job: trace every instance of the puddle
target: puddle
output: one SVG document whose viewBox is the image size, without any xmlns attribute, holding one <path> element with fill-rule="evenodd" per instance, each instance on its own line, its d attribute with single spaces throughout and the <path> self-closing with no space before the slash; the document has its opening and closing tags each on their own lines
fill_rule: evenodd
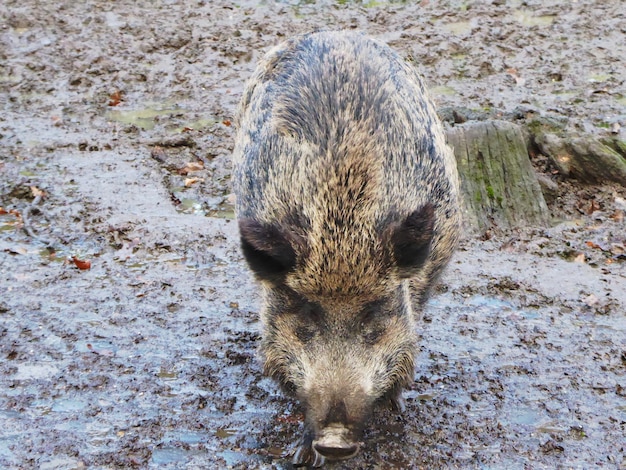
<svg viewBox="0 0 626 470">
<path fill-rule="evenodd" d="M 509 411 L 509 422 L 514 424 L 530 426 L 537 426 L 541 421 L 545 419 L 544 414 L 534 408 L 521 408 Z"/>
<path fill-rule="evenodd" d="M 465 35 L 471 33 L 473 27 L 471 21 L 462 21 L 458 22 L 446 23 L 442 25 L 443 29 L 453 34 L 458 35 Z"/>
<path fill-rule="evenodd" d="M 153 464 L 160 465 L 166 465 L 171 464 L 182 463 L 190 459 L 194 454 L 198 454 L 199 452 L 188 451 L 177 448 L 160 448 L 153 451 L 151 460 Z"/>
<path fill-rule="evenodd" d="M 59 413 L 69 413 L 81 411 L 85 409 L 88 405 L 88 403 L 84 401 L 80 400 L 68 399 L 63 399 L 61 400 L 55 401 L 51 407 L 51 411 Z"/>
<path fill-rule="evenodd" d="M 117 346 L 107 341 L 96 340 L 98 341 L 80 341 L 75 343 L 75 351 L 82 353 L 93 353 L 105 356 L 114 356 L 118 350 Z M 87 319 L 86 321 L 91 321 Z"/>
<path fill-rule="evenodd" d="M 232 429 L 218 429 L 215 433 L 216 437 L 222 439 L 233 436 L 237 434 L 237 431 Z"/>
<path fill-rule="evenodd" d="M 593 83 L 601 83 L 605 82 L 611 78 L 611 74 L 597 73 L 595 74 L 591 74 L 588 78 L 588 82 Z"/>
<path fill-rule="evenodd" d="M 522 10 L 516 10 L 513 15 L 514 19 L 524 26 L 529 27 L 545 27 L 551 25 L 554 21 L 557 15 L 547 15 L 535 16 L 532 11 Z"/>
<path fill-rule="evenodd" d="M 58 367 L 52 363 L 33 363 L 29 364 L 19 364 L 17 373 L 12 377 L 16 380 L 32 380 L 49 378 L 59 372 Z"/>
<path fill-rule="evenodd" d="M 190 198 L 184 197 L 180 197 L 182 193 L 175 193 L 175 196 L 179 199 L 180 203 L 176 206 L 176 210 L 181 213 L 188 214 L 201 215 L 205 215 L 205 211 L 202 203 L 196 200 Z"/>
<path fill-rule="evenodd" d="M 168 380 L 176 380 L 178 377 L 177 373 L 174 371 L 169 370 L 162 368 L 157 372 L 156 376 L 167 381 Z"/>
<path fill-rule="evenodd" d="M 197 444 L 205 442 L 207 440 L 207 436 L 205 433 L 197 431 L 178 431 L 174 432 L 169 432 L 165 435 L 163 440 L 166 442 L 178 441 L 182 442 L 186 444 Z"/>
<path fill-rule="evenodd" d="M 235 219 L 235 209 L 233 204 L 227 201 L 227 199 L 217 205 L 207 209 L 206 216 L 215 218 L 226 219 L 232 220 Z"/>
<path fill-rule="evenodd" d="M 453 87 L 447 86 L 437 86 L 429 89 L 430 93 L 434 95 L 447 95 L 447 96 L 451 95 L 455 95 L 457 92 Z"/>
<path fill-rule="evenodd" d="M 124 124 L 129 124 L 134 125 L 145 130 L 152 130 L 156 125 L 156 118 L 186 112 L 182 108 L 174 107 L 164 104 L 162 105 L 156 105 L 140 109 L 112 109 L 106 113 L 106 118 L 112 121 Z"/>
</svg>

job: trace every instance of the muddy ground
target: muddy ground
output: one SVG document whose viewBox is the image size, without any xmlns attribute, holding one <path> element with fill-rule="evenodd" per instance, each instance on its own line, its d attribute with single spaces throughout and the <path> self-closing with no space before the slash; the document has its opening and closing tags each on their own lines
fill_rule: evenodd
<svg viewBox="0 0 626 470">
<path fill-rule="evenodd" d="M 229 187 L 234 111 L 245 81 L 263 51 L 285 37 L 316 28 L 358 28 L 389 43 L 419 68 L 439 105 L 510 117 L 521 109 L 560 120 L 580 134 L 626 136 L 626 8 L 622 0 L 534 1 L 492 0 L 407 3 L 331 1 L 35 1 L 2 0 L 0 8 L 0 205 L 6 213 L 0 214 L 0 467 L 49 469 L 118 468 L 289 468 L 289 454 L 301 428 L 301 409 L 262 374 L 254 353 L 259 336 L 257 291 L 239 253 Z M 363 451 L 355 459 L 332 468 L 626 469 L 626 263 L 625 190 L 617 186 L 584 186 L 564 178 L 537 155 L 536 166 L 559 186 L 550 203 L 554 221 L 551 227 L 468 234 L 426 310 L 415 382 L 405 394 L 409 406 L 404 416 L 378 410 L 364 437 Z"/>
</svg>

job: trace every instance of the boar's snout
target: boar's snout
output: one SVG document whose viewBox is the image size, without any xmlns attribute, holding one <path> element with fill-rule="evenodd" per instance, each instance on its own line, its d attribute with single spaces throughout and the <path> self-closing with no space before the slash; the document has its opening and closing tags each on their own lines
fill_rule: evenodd
<svg viewBox="0 0 626 470">
<path fill-rule="evenodd" d="M 349 398 L 330 401 L 332 405 L 328 407 L 326 412 L 322 414 L 321 418 L 317 423 L 315 437 L 312 443 L 313 449 L 322 456 L 330 460 L 345 459 L 353 456 L 360 450 L 358 441 L 364 421 L 368 412 L 368 406 L 363 398 L 358 399 L 353 395 Z"/>
<path fill-rule="evenodd" d="M 350 458 L 358 452 L 359 446 L 358 442 L 353 442 L 352 438 L 352 434 L 347 428 L 340 424 L 335 423 L 328 426 L 319 432 L 319 437 L 313 443 L 314 449 L 322 456 L 331 460 Z"/>
</svg>

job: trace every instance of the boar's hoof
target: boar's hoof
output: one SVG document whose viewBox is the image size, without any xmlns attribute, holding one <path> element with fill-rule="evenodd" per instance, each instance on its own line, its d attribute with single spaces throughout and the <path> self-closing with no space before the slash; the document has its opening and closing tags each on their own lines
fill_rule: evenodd
<svg viewBox="0 0 626 470">
<path fill-rule="evenodd" d="M 297 448 L 292 459 L 292 464 L 296 467 L 313 467 L 315 468 L 323 466 L 325 462 L 325 458 L 314 449 L 312 445 L 312 437 L 305 435 L 298 443 Z"/>
<path fill-rule="evenodd" d="M 403 415 L 405 413 L 406 409 L 406 403 L 403 397 L 398 395 L 399 396 L 393 397 L 392 397 L 390 401 L 391 407 L 392 410 L 398 412 Z"/>
</svg>

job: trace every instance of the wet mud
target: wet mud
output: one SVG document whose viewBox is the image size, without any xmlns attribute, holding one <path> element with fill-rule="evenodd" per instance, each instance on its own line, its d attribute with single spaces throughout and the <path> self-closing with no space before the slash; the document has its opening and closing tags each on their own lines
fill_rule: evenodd
<svg viewBox="0 0 626 470">
<path fill-rule="evenodd" d="M 287 36 L 317 28 L 356 28 L 385 41 L 414 63 L 427 81 L 439 106 L 510 118 L 528 111 L 565 122 L 570 129 L 593 135 L 625 136 L 626 12 L 621 1 L 423 1 L 419 3 L 335 1 L 185 2 L 19 2 L 8 0 L 0 4 L 0 384 L 0 467 L 9 469 L 152 468 L 290 468 L 289 457 L 302 426 L 302 409 L 263 375 L 255 354 L 259 333 L 257 290 L 239 252 L 229 181 L 235 108 L 246 80 L 263 51 Z M 536 155 L 535 168 L 557 184 L 549 201 L 554 221 L 550 227 L 468 234 L 423 314 L 421 350 L 405 413 L 376 410 L 357 457 L 328 468 L 626 469 L 626 191 L 618 185 L 584 186 L 563 177 Z"/>
</svg>

